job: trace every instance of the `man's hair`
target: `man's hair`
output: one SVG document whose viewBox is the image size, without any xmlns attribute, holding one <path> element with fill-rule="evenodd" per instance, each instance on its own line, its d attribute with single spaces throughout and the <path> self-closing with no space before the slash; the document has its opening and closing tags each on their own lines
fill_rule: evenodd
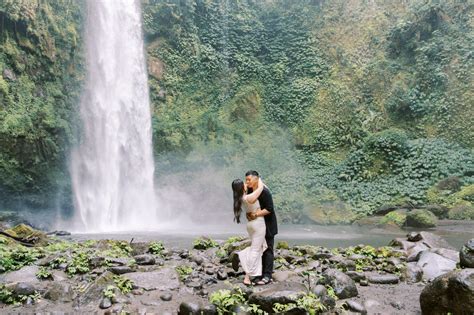
<svg viewBox="0 0 474 315">
<path fill-rule="evenodd" d="M 245 176 L 249 176 L 250 175 L 259 177 L 259 173 L 257 171 L 253 170 L 250 170 L 246 172 L 245 175 Z"/>
</svg>

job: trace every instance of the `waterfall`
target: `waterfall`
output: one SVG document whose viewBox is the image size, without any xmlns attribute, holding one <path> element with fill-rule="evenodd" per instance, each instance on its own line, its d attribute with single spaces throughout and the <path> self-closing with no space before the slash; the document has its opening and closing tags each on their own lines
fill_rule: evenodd
<svg viewBox="0 0 474 315">
<path fill-rule="evenodd" d="M 158 218 L 154 192 L 154 166 L 152 148 L 151 114 L 150 109 L 141 15 L 140 1 L 126 0 L 87 0 L 87 17 L 85 33 L 86 47 L 87 75 L 80 106 L 82 129 L 80 142 L 71 154 L 71 170 L 75 209 L 78 218 L 82 223 L 82 228 L 88 232 L 99 232 L 152 229 L 156 228 Z"/>
</svg>

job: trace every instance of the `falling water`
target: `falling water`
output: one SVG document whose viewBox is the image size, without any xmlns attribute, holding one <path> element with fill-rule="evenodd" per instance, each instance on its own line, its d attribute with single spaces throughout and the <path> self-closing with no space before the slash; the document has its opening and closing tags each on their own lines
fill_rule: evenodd
<svg viewBox="0 0 474 315">
<path fill-rule="evenodd" d="M 72 152 L 71 169 L 76 212 L 86 232 L 96 232 L 153 229 L 158 222 L 153 183 L 154 167 L 152 152 L 151 120 L 140 8 L 140 2 L 131 0 L 87 0 L 86 45 L 87 77 L 80 108 L 83 125 L 80 145 Z"/>
</svg>

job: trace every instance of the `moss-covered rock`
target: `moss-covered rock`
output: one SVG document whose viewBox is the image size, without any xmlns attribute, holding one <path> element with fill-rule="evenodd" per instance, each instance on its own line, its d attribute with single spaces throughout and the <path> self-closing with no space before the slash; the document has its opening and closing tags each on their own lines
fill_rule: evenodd
<svg viewBox="0 0 474 315">
<path fill-rule="evenodd" d="M 427 210 L 423 209 L 416 209 L 407 213 L 406 222 L 407 226 L 425 228 L 435 227 L 437 224 L 437 219 L 435 215 L 431 212 Z"/>
<path fill-rule="evenodd" d="M 452 207 L 449 211 L 448 215 L 449 219 L 460 220 L 474 220 L 474 205 L 470 202 L 464 201 L 458 203 Z"/>
<path fill-rule="evenodd" d="M 345 224 L 349 224 L 353 222 L 355 218 L 355 215 L 352 211 L 348 205 L 341 201 L 325 201 L 314 204 L 306 210 L 306 215 L 313 223 L 318 224 L 324 225 Z"/>
<path fill-rule="evenodd" d="M 47 235 L 43 232 L 35 229 L 25 224 L 20 224 L 12 228 L 4 231 L 4 232 L 11 236 L 22 240 L 29 243 L 41 245 L 45 245 L 47 242 Z"/>
<path fill-rule="evenodd" d="M 398 210 L 387 213 L 382 219 L 381 219 L 379 224 L 384 225 L 394 225 L 400 227 L 402 227 L 406 222 L 407 214 L 407 210 Z"/>
</svg>

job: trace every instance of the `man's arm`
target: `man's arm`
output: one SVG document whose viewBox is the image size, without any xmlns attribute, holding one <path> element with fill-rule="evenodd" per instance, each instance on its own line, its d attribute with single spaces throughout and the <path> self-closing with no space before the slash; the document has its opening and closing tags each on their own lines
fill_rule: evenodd
<svg viewBox="0 0 474 315">
<path fill-rule="evenodd" d="M 265 216 L 269 214 L 274 211 L 273 202 L 272 197 L 268 189 L 264 189 L 259 198 L 261 208 L 264 208 L 259 210 L 258 210 L 251 215 L 252 219 L 254 219 L 259 216 Z"/>
</svg>

